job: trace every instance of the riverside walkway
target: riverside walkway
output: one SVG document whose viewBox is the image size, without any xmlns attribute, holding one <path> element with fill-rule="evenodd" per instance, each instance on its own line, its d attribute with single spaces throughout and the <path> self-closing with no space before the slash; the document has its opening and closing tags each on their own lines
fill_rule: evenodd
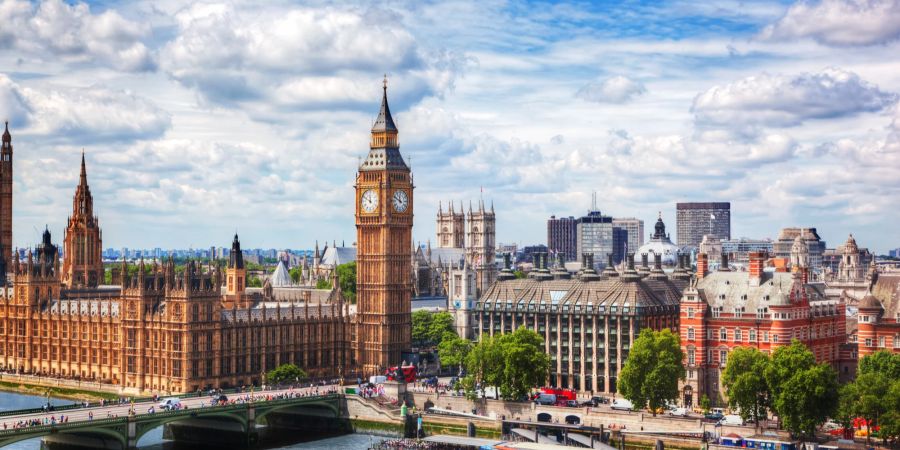
<svg viewBox="0 0 900 450">
<path fill-rule="evenodd" d="M 335 385 L 282 389 L 235 393 L 225 393 L 229 400 L 223 404 L 213 404 L 219 395 L 179 397 L 182 408 L 170 411 L 160 411 L 156 402 L 151 398 L 138 400 L 133 403 L 93 404 L 86 407 L 63 406 L 48 412 L 38 409 L 0 412 L 0 447 L 19 441 L 45 436 L 64 439 L 68 434 L 75 438 L 93 438 L 108 442 L 117 442 L 122 449 L 135 449 L 140 438 L 147 432 L 164 424 L 175 422 L 189 423 L 193 426 L 219 422 L 240 430 L 245 436 L 249 446 L 255 438 L 257 421 L 273 412 L 292 413 L 334 418 L 340 418 L 342 396 Z"/>
</svg>

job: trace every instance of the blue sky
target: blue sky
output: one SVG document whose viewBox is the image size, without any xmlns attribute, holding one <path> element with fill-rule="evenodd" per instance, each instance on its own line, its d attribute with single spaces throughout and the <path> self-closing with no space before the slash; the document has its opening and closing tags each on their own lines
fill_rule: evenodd
<svg viewBox="0 0 900 450">
<path fill-rule="evenodd" d="M 896 200 L 900 191 L 900 5 L 897 1 L 719 2 L 285 2 L 77 2 L 0 0 L 0 115 L 11 121 L 16 157 L 14 241 L 18 247 L 34 243 L 45 223 L 59 238 L 69 213 L 83 147 L 106 247 L 174 247 L 226 245 L 236 229 L 246 247 L 310 248 L 316 240 L 354 241 L 352 181 L 358 160 L 367 152 L 368 132 L 378 108 L 382 74 L 388 73 L 391 104 L 401 135 L 401 150 L 412 164 L 417 186 L 415 240 L 432 239 L 438 201 L 475 202 L 483 190 L 498 212 L 498 242 L 542 243 L 549 215 L 580 215 L 596 190 L 603 213 L 654 220 L 659 210 L 674 232 L 674 203 L 680 201 L 732 201 L 733 236 L 774 237 L 782 226 L 816 226 L 833 247 L 853 232 L 860 244 L 881 251 L 900 246 Z"/>
</svg>

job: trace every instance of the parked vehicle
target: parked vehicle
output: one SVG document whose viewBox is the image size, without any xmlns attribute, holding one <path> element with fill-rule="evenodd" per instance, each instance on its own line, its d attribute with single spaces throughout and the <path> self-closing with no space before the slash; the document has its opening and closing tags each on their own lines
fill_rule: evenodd
<svg viewBox="0 0 900 450">
<path fill-rule="evenodd" d="M 417 370 L 416 366 L 409 365 L 411 366 L 396 366 L 390 368 L 384 373 L 388 380 L 395 381 L 404 381 L 407 383 L 412 383 L 416 381 L 417 377 Z"/>
<path fill-rule="evenodd" d="M 738 415 L 730 414 L 731 415 L 726 415 L 718 422 L 720 425 L 737 426 L 742 426 L 744 423 L 742 418 Z"/>
<path fill-rule="evenodd" d="M 385 376 L 381 375 L 374 375 L 369 377 L 369 383 L 370 383 L 374 385 L 381 384 L 388 380 L 389 379 Z"/>
<path fill-rule="evenodd" d="M 173 397 L 164 399 L 158 404 L 158 408 L 167 411 L 172 410 L 176 410 L 181 408 L 181 404 L 180 399 L 175 397 Z"/>
<path fill-rule="evenodd" d="M 712 420 L 717 422 L 723 419 L 725 415 L 719 412 L 714 412 L 712 411 L 704 415 L 704 419 Z"/>
<path fill-rule="evenodd" d="M 570 407 L 578 407 L 579 405 L 577 401 L 575 400 L 567 400 L 565 406 Z"/>
<path fill-rule="evenodd" d="M 534 399 L 535 403 L 541 405 L 555 405 L 557 401 L 557 396 L 553 394 L 547 394 L 541 393 Z"/>
<path fill-rule="evenodd" d="M 629 401 L 625 399 L 616 399 L 611 405 L 611 409 L 617 410 L 632 411 L 634 408 L 633 404 Z"/>
<path fill-rule="evenodd" d="M 564 400 L 577 400 L 577 393 L 573 390 L 569 389 L 546 387 L 541 388 L 541 393 L 548 394 L 552 394 L 557 396 L 557 398 Z"/>
<path fill-rule="evenodd" d="M 682 417 L 687 416 L 688 412 L 687 408 L 681 407 L 674 407 L 670 409 L 669 409 L 667 413 L 668 415 L 673 416 Z"/>
</svg>

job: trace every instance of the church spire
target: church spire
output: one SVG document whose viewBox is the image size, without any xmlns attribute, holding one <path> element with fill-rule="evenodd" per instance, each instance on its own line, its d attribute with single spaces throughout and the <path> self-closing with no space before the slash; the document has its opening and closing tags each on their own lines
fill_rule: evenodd
<svg viewBox="0 0 900 450">
<path fill-rule="evenodd" d="M 6 144 L 11 142 L 11 135 L 8 128 L 8 121 L 5 121 L 5 130 L 2 136 L 2 141 L 5 145 Z"/>
<path fill-rule="evenodd" d="M 86 171 L 85 154 L 84 149 L 82 149 L 81 167 L 80 174 L 80 186 L 84 187 L 87 186 L 87 178 Z"/>
<path fill-rule="evenodd" d="M 390 111 L 387 98 L 387 79 L 386 73 L 383 82 L 383 96 L 379 114 L 373 126 L 372 131 L 373 133 L 380 132 L 390 132 L 392 131 L 396 133 L 398 131 L 395 125 L 392 117 Z"/>
</svg>

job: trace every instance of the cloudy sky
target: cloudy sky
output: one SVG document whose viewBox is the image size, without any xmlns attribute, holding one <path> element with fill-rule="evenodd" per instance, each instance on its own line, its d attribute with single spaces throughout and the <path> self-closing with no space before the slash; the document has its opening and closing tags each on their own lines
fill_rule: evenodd
<svg viewBox="0 0 900 450">
<path fill-rule="evenodd" d="M 900 1 L 832 0 L 789 2 L 554 3 L 381 1 L 372 3 L 202 2 L 159 1 L 133 3 L 0 0 L 0 118 L 9 118 L 15 150 L 15 245 L 33 244 L 46 223 L 59 239 L 71 206 L 82 148 L 86 152 L 89 176 L 107 247 L 204 247 L 227 244 L 236 229 L 245 247 L 311 248 L 315 240 L 354 241 L 353 180 L 359 158 L 367 153 L 368 131 L 379 107 L 382 74 L 389 76 L 389 95 L 405 156 L 417 182 L 415 240 L 432 239 L 438 202 L 493 201 L 498 214 L 498 242 L 536 243 L 545 241 L 547 216 L 584 214 L 595 190 L 604 214 L 643 217 L 649 230 L 659 210 L 674 234 L 675 201 L 732 201 L 732 236 L 774 237 L 783 226 L 816 226 L 832 247 L 853 232 L 860 244 L 882 252 L 900 245 L 900 96 Z"/>
</svg>

